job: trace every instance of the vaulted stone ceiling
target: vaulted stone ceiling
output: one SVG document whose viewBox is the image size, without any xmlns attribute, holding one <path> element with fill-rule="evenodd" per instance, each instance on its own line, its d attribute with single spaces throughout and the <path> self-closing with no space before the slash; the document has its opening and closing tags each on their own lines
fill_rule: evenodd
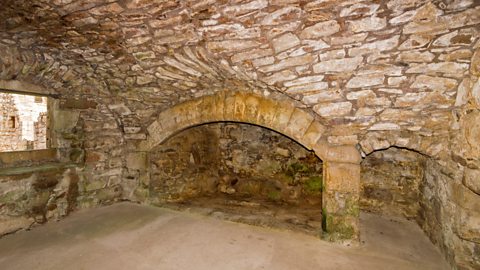
<svg viewBox="0 0 480 270">
<path fill-rule="evenodd" d="M 64 95 L 82 95 L 105 98 L 104 102 L 125 122 L 147 125 L 155 113 L 182 101 L 221 90 L 253 91 L 263 95 L 296 100 L 298 106 L 307 108 L 324 124 L 329 127 L 332 143 L 353 144 L 363 140 L 362 146 L 366 152 L 392 145 L 405 146 L 435 155 L 441 150 L 453 117 L 452 109 L 466 104 L 478 75 L 480 7 L 478 1 L 464 0 L 427 1 L 423 0 L 355 1 L 249 0 L 193 1 L 125 0 L 40 0 L 28 1 L 2 0 L 0 46 L 4 52 L 0 59 L 3 67 L 2 78 L 22 78 L 49 85 Z M 412 139 L 413 133 L 424 138 L 440 138 L 425 142 Z"/>
</svg>

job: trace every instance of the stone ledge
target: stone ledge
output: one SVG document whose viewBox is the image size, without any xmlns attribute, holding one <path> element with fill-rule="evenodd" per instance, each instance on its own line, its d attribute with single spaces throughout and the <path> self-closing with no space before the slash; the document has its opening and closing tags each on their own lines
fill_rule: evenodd
<svg viewBox="0 0 480 270">
<path fill-rule="evenodd" d="M 52 149 L 34 150 L 19 151 L 5 152 L 0 152 L 0 166 L 7 166 L 11 167 L 26 161 L 35 163 L 36 162 L 44 162 L 53 161 L 57 159 L 57 148 L 50 148 Z"/>
<path fill-rule="evenodd" d="M 72 163 L 46 163 L 41 165 L 33 166 L 17 167 L 5 168 L 1 168 L 0 171 L 0 176 L 13 176 L 27 174 L 32 174 L 38 172 L 43 172 L 53 170 L 61 170 L 70 168 L 74 168 L 78 166 L 78 164 Z"/>
</svg>

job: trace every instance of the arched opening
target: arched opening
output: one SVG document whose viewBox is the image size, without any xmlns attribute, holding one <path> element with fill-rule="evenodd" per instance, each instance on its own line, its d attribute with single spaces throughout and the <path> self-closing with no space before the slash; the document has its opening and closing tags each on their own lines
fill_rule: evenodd
<svg viewBox="0 0 480 270">
<path fill-rule="evenodd" d="M 207 123 L 218 122 L 240 122 L 259 126 L 273 130 L 296 141 L 308 150 L 312 150 L 323 162 L 322 209 L 322 225 L 326 233 L 322 235 L 328 240 L 348 243 L 358 240 L 359 232 L 358 228 L 359 216 L 358 200 L 359 196 L 360 163 L 361 159 L 359 151 L 352 145 L 331 145 L 323 136 L 325 128 L 315 116 L 287 101 L 280 101 L 245 92 L 219 92 L 213 95 L 202 97 L 182 103 L 160 113 L 155 121 L 147 128 L 148 132 L 147 139 L 139 144 L 135 152 L 129 155 L 132 160 L 144 156 L 173 135 L 182 130 Z M 149 192 L 147 186 L 136 193 L 145 194 Z M 146 170 L 142 179 L 150 179 L 150 173 Z"/>
<path fill-rule="evenodd" d="M 177 133 L 153 149 L 149 154 L 150 172 L 150 200 L 155 204 L 202 213 L 237 222 L 296 230 L 319 236 L 322 232 L 322 213 L 323 163 L 315 154 L 292 139 L 270 129 L 250 124 L 235 122 L 212 122 L 188 128 Z"/>
<path fill-rule="evenodd" d="M 395 147 L 390 147 L 386 149 L 374 151 L 365 157 L 361 164 L 361 189 L 360 206 L 363 211 L 375 213 L 388 216 L 396 216 L 416 220 L 419 216 L 421 205 L 422 188 L 424 184 L 425 164 L 428 157 L 417 152 L 408 149 Z"/>
</svg>

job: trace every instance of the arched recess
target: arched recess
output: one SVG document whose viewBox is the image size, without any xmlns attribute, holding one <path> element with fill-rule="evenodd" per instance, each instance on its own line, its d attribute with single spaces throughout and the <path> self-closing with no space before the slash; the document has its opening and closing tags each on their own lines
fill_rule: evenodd
<svg viewBox="0 0 480 270">
<path fill-rule="evenodd" d="M 293 139 L 308 149 L 313 151 L 324 163 L 324 180 L 323 203 L 324 228 L 330 240 L 358 240 L 358 206 L 360 187 L 360 165 L 361 157 L 359 151 L 353 146 L 336 146 L 328 144 L 323 136 L 326 130 L 312 115 L 302 109 L 296 107 L 292 102 L 272 100 L 255 94 L 242 92 L 219 92 L 212 95 L 200 97 L 177 105 L 160 113 L 157 119 L 147 128 L 148 132 L 147 140 L 140 143 L 137 152 L 148 152 L 176 133 L 190 127 L 213 122 L 237 122 L 257 125 L 274 130 Z"/>
</svg>

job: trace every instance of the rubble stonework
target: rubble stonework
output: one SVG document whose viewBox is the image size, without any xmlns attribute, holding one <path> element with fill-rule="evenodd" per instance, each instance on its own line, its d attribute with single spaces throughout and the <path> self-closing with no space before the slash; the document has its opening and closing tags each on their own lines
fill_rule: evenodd
<svg viewBox="0 0 480 270">
<path fill-rule="evenodd" d="M 147 168 L 142 162 L 149 153 L 138 151 L 153 142 L 158 143 L 176 132 L 177 114 L 184 128 L 190 125 L 185 115 L 219 110 L 216 105 L 233 103 L 219 102 L 198 108 L 195 102 L 228 93 L 239 93 L 263 99 L 239 100 L 239 108 L 268 108 L 282 102 L 294 105 L 284 108 L 279 124 L 292 123 L 292 128 L 282 127 L 281 132 L 306 135 L 295 139 L 313 149 L 322 158 L 329 157 L 325 178 L 334 184 L 323 198 L 332 202 L 327 210 L 335 212 L 348 201 L 334 198 L 355 198 L 361 189 L 347 180 L 360 178 L 359 163 L 346 162 L 353 147 L 364 156 L 393 147 L 413 150 L 426 159 L 418 193 L 422 227 L 458 269 L 477 269 L 480 265 L 479 252 L 480 248 L 478 224 L 480 192 L 477 184 L 480 167 L 479 131 L 480 89 L 480 7 L 478 1 L 466 0 L 436 1 L 421 0 L 417 1 L 345 1 L 261 0 L 217 1 L 81 0 L 21 1 L 7 0 L 2 3 L 0 30 L 0 80 L 18 80 L 40 86 L 59 95 L 54 144 L 70 159 L 82 163 L 78 198 L 84 208 L 120 198 L 141 201 L 147 196 L 142 192 Z M 237 117 L 266 116 L 278 109 L 256 112 L 243 110 Z M 321 141 L 303 128 L 310 123 L 321 130 Z M 204 123 L 208 118 L 194 116 Z M 339 217 L 346 213 L 338 210 Z"/>
</svg>

